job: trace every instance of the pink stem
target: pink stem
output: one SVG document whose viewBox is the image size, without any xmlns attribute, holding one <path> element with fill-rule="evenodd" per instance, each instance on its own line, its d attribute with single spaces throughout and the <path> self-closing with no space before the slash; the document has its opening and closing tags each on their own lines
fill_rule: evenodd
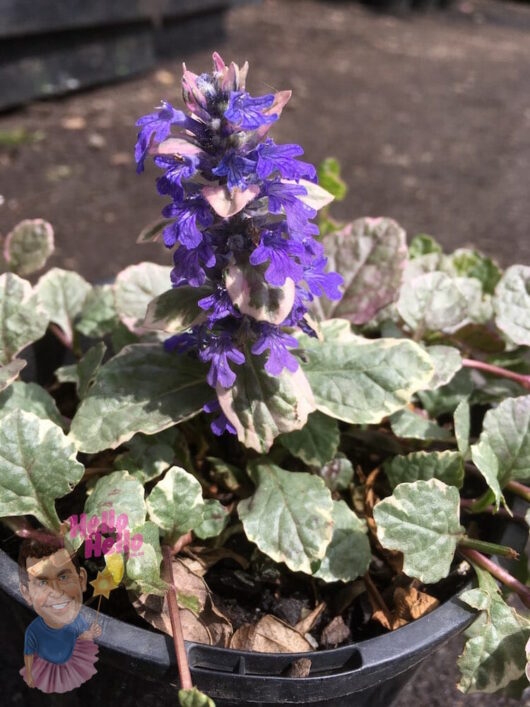
<svg viewBox="0 0 530 707">
<path fill-rule="evenodd" d="M 516 522 L 527 525 L 525 517 L 523 515 L 515 513 L 512 515 L 504 508 L 500 508 L 497 510 L 492 504 L 480 510 L 479 512 L 498 516 Z M 477 499 L 461 499 L 460 504 L 462 509 L 466 511 L 471 509 L 477 501 Z"/>
<path fill-rule="evenodd" d="M 512 480 L 507 483 L 504 488 L 509 491 L 522 498 L 526 501 L 530 503 L 530 488 L 527 486 L 516 481 Z"/>
<path fill-rule="evenodd" d="M 530 589 L 515 578 L 508 572 L 481 553 L 473 549 L 459 546 L 459 550 L 461 554 L 472 562 L 486 570 L 493 576 L 506 586 L 513 590 L 521 599 L 526 607 L 530 609 Z"/>
<path fill-rule="evenodd" d="M 193 685 L 187 656 L 185 646 L 177 599 L 176 588 L 174 580 L 172 564 L 172 548 L 168 545 L 163 544 L 162 549 L 165 580 L 170 586 L 167 592 L 167 597 L 168 609 L 172 628 L 174 645 L 177 661 L 181 687 L 183 689 L 192 689 Z"/>
<path fill-rule="evenodd" d="M 530 375 L 523 375 L 495 365 L 472 359 L 464 358 L 462 362 L 465 367 L 474 368 L 485 372 L 512 380 L 518 383 L 527 390 L 530 390 Z"/>
</svg>

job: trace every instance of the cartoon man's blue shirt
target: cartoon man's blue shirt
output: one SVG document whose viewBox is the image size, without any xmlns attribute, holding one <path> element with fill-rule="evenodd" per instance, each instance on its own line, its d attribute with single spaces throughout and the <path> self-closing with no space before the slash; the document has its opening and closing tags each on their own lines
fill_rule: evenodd
<svg viewBox="0 0 530 707">
<path fill-rule="evenodd" d="M 24 655 L 36 654 L 41 658 L 51 663 L 58 664 L 66 663 L 70 658 L 73 652 L 77 638 L 89 628 L 89 624 L 79 613 L 74 621 L 59 629 L 49 627 L 40 616 L 33 620 L 25 632 Z"/>
</svg>

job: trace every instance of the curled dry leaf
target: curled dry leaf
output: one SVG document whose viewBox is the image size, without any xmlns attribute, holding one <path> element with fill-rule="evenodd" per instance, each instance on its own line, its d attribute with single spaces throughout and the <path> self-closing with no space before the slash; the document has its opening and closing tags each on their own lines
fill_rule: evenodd
<svg viewBox="0 0 530 707">
<path fill-rule="evenodd" d="M 374 488 L 381 470 L 377 466 L 367 477 L 364 485 L 365 493 L 364 509 L 371 540 L 380 555 L 384 557 L 389 566 L 398 574 L 402 572 L 403 566 L 403 554 L 398 551 L 384 549 L 377 538 L 377 528 L 373 516 L 373 511 L 374 507 L 380 499 Z"/>
<path fill-rule="evenodd" d="M 326 607 L 326 602 L 321 602 L 316 608 L 309 612 L 306 616 L 296 623 L 295 628 L 300 634 L 304 635 L 308 633 L 312 630 L 316 623 L 318 619 Z"/>
<path fill-rule="evenodd" d="M 180 616 L 185 640 L 225 647 L 229 645 L 233 630 L 230 622 L 214 605 L 209 589 L 201 577 L 190 570 L 186 562 L 176 557 L 172 562 L 175 585 L 177 589 L 177 596 L 196 599 L 197 614 L 189 608 L 180 608 Z M 155 628 L 172 636 L 171 625 L 166 597 L 146 594 L 142 594 L 132 603 L 138 614 Z"/>
<path fill-rule="evenodd" d="M 372 618 L 388 630 L 394 630 L 414 620 L 420 618 L 434 609 L 439 605 L 439 600 L 432 596 L 424 592 L 419 591 L 413 586 L 407 587 L 397 587 L 394 591 L 393 597 L 394 601 L 394 609 L 388 617 L 383 611 L 378 609 L 373 613 Z"/>
<path fill-rule="evenodd" d="M 312 662 L 309 658 L 301 658 L 300 659 L 293 661 L 285 673 L 286 677 L 299 678 L 307 677 L 310 673 Z"/>
<path fill-rule="evenodd" d="M 192 546 L 185 547 L 184 553 L 189 556 L 182 559 L 186 566 L 198 576 L 203 577 L 210 568 L 220 561 L 226 559 L 230 559 L 234 561 L 244 569 L 248 568 L 249 563 L 247 559 L 228 548 L 222 547 L 212 548 L 200 545 Z"/>
<path fill-rule="evenodd" d="M 272 615 L 264 615 L 255 625 L 243 624 L 234 634 L 230 642 L 230 648 L 242 650 L 270 653 L 289 653 L 306 652 L 311 650 L 311 645 L 298 631 L 284 622 Z"/>
</svg>

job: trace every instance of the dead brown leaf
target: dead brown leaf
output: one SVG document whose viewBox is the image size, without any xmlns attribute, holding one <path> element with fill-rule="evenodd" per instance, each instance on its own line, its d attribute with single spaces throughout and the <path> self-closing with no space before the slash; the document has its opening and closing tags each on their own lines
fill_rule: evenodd
<svg viewBox="0 0 530 707">
<path fill-rule="evenodd" d="M 185 640 L 225 647 L 229 645 L 233 630 L 231 623 L 217 608 L 214 604 L 209 589 L 201 577 L 193 573 L 186 564 L 185 559 L 174 558 L 172 563 L 174 579 L 178 597 L 184 598 L 191 604 L 196 603 L 197 612 L 181 607 L 179 611 Z M 134 608 L 140 616 L 154 627 L 172 636 L 172 630 L 166 597 L 142 594 L 133 603 Z"/>
<path fill-rule="evenodd" d="M 423 616 L 431 611 L 439 605 L 439 601 L 426 593 L 418 591 L 413 585 L 408 587 L 397 587 L 394 591 L 393 595 L 394 605 L 394 610 L 388 615 L 380 609 L 376 609 L 373 613 L 372 618 L 388 630 L 395 630 L 406 624 Z"/>
<path fill-rule="evenodd" d="M 316 608 L 309 612 L 306 616 L 296 623 L 295 628 L 300 634 L 304 635 L 310 632 L 313 628 L 317 620 L 326 607 L 325 602 L 321 602 Z M 302 614 L 304 611 L 302 608 Z"/>
<path fill-rule="evenodd" d="M 324 629 L 322 632 L 320 641 L 322 646 L 327 648 L 336 647 L 351 637 L 351 632 L 344 622 L 343 618 L 339 615 L 334 618 Z"/>
<path fill-rule="evenodd" d="M 194 562 L 193 567 L 193 571 L 200 576 L 204 576 L 208 570 L 218 562 L 224 559 L 231 559 L 240 565 L 243 569 L 247 569 L 249 564 L 248 560 L 242 556 L 228 548 L 221 547 L 217 548 L 210 548 L 205 546 L 191 545 L 184 548 L 184 553 Z M 192 566 L 186 562 L 187 557 L 183 559 L 191 570 Z"/>
<path fill-rule="evenodd" d="M 264 615 L 255 625 L 243 624 L 234 634 L 230 642 L 230 648 L 269 653 L 286 653 L 307 652 L 311 650 L 311 645 L 298 631 L 284 622 L 272 615 Z"/>
<path fill-rule="evenodd" d="M 300 658 L 300 659 L 293 661 L 285 673 L 287 677 L 297 678 L 301 678 L 306 677 L 310 674 L 310 670 L 312 665 L 312 661 L 307 658 Z"/>
</svg>

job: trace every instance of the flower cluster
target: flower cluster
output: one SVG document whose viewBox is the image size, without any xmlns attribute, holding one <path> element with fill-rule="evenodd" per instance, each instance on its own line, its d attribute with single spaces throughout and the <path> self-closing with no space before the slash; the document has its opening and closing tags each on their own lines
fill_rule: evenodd
<svg viewBox="0 0 530 707">
<path fill-rule="evenodd" d="M 161 213 L 170 220 L 163 232 L 164 245 L 173 249 L 172 286 L 202 288 L 198 305 L 205 313 L 198 325 L 165 341 L 167 349 L 181 352 L 194 350 L 210 367 L 207 379 L 212 387 L 230 388 L 237 378 L 233 367 L 243 365 L 249 356 L 267 355 L 265 370 L 271 375 L 279 375 L 284 368 L 295 372 L 299 363 L 289 350 L 297 347 L 297 341 L 287 330 L 297 326 L 310 335 L 315 334 L 305 319 L 311 300 L 324 294 L 333 299 L 340 299 L 341 275 L 326 271 L 326 261 L 313 219 L 328 194 L 317 185 L 315 166 L 298 159 L 304 152 L 297 144 L 277 145 L 267 134 L 291 96 L 288 91 L 253 98 L 244 88 L 248 65 L 227 67 L 217 52 L 213 54 L 213 73 L 197 75 L 183 68 L 183 95 L 189 115 L 162 101 L 161 108 L 137 121 L 140 128 L 135 152 L 138 173 L 143 170 L 146 157 L 152 154 L 155 165 L 164 171 L 156 182 L 159 193 L 172 199 Z M 222 413 L 211 426 L 216 433 L 234 430 Z M 217 400 L 207 407 L 210 413 L 218 409 Z"/>
</svg>

